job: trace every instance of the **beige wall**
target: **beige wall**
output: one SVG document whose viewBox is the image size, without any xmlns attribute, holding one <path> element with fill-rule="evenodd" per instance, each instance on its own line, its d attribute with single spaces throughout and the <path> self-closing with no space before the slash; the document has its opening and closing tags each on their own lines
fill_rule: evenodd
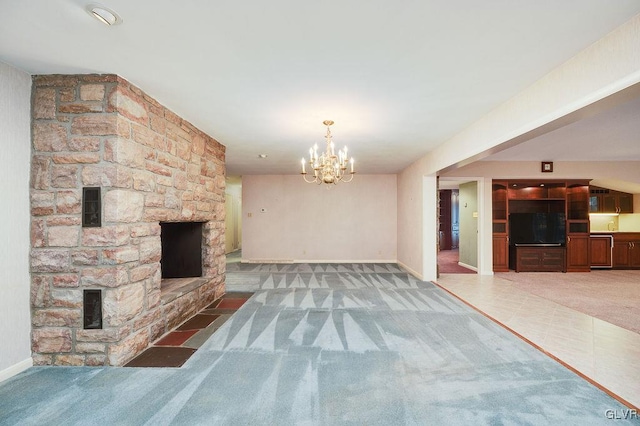
<svg viewBox="0 0 640 426">
<path fill-rule="evenodd" d="M 241 197 L 242 187 L 240 183 L 230 183 L 228 181 L 225 191 L 225 208 L 226 212 L 225 219 L 225 252 L 228 253 L 241 249 L 242 233 L 242 214 L 241 209 L 242 201 Z"/>
<path fill-rule="evenodd" d="M 299 175 L 267 175 L 253 176 L 247 175 L 242 180 L 243 261 L 292 261 L 395 262 L 397 258 L 397 175 L 356 175 L 352 183 L 342 184 L 329 188 L 305 183 Z"/>
<path fill-rule="evenodd" d="M 470 267 L 477 268 L 478 264 L 477 260 L 478 244 L 478 183 L 475 181 L 464 183 L 459 185 L 459 215 L 460 219 L 459 224 L 460 235 L 459 248 L 459 262 Z"/>
<path fill-rule="evenodd" d="M 2 240 L 0 247 L 0 335 L 2 339 L 0 346 L 0 381 L 20 372 L 32 365 L 30 343 L 30 311 L 29 307 L 30 291 L 29 260 L 30 223 L 29 198 L 30 124 L 30 110 L 31 78 L 28 74 L 0 62 L 0 161 L 0 191 L 3 195 L 3 208 L 0 212 L 0 233 Z"/>
<path fill-rule="evenodd" d="M 422 184 L 422 179 L 415 165 L 406 169 L 398 175 L 398 260 L 401 265 L 419 277 L 422 273 L 423 249 L 422 241 L 423 225 L 423 221 L 417 218 L 421 218 L 423 209 Z"/>
<path fill-rule="evenodd" d="M 484 177 L 497 179 L 501 178 L 522 179 L 600 179 L 626 181 L 640 184 L 640 162 L 636 161 L 622 162 L 609 162 L 605 161 L 599 162 L 554 162 L 554 173 L 540 173 L 540 161 L 479 161 L 466 166 L 442 174 L 440 178 L 463 177 Z"/>
</svg>

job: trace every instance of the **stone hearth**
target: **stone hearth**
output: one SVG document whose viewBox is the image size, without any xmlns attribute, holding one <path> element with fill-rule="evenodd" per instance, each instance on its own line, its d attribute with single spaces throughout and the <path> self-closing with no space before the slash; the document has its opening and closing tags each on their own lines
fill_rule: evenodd
<svg viewBox="0 0 640 426">
<path fill-rule="evenodd" d="M 74 365 L 123 365 L 159 337 L 224 293 L 224 231 L 225 147 L 173 113 L 126 80 L 114 75 L 52 75 L 34 77 L 32 94 L 31 261 L 32 350 L 35 364 Z M 163 302 L 161 298 L 161 222 L 202 222 L 202 276 L 185 288 L 189 291 L 175 292 Z M 102 298 L 103 329 L 83 329 L 83 293 L 85 289 L 100 290 Z M 85 187 L 100 187 L 102 221 L 99 227 L 82 227 L 82 194 Z"/>
</svg>

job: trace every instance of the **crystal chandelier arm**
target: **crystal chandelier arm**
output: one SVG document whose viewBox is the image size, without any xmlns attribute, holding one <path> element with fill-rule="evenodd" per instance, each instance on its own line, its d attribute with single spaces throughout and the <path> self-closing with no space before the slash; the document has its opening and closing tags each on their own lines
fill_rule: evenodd
<svg viewBox="0 0 640 426">
<path fill-rule="evenodd" d="M 352 181 L 355 174 L 355 172 L 352 172 L 348 174 L 350 174 L 350 178 L 347 180 L 344 179 L 344 175 L 343 174 L 340 180 L 343 182 L 348 183 Z"/>
<path fill-rule="evenodd" d="M 313 176 L 315 177 L 311 180 L 308 180 L 306 176 L 307 176 L 307 173 L 301 173 L 305 182 L 310 183 L 316 183 L 317 181 L 317 177 Z"/>
</svg>

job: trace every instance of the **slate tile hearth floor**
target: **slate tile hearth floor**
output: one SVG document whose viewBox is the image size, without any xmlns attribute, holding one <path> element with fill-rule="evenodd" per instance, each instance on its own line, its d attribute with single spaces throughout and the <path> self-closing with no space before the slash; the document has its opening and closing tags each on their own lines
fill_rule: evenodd
<svg viewBox="0 0 640 426">
<path fill-rule="evenodd" d="M 180 367 L 196 352 L 199 347 L 227 321 L 254 293 L 248 292 L 229 292 L 167 334 L 162 337 L 146 350 L 125 365 L 125 367 Z"/>
</svg>

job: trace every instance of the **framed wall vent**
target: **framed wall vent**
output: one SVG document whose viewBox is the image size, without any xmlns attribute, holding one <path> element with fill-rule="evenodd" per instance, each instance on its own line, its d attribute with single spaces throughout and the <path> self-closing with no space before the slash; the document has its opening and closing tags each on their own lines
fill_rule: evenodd
<svg viewBox="0 0 640 426">
<path fill-rule="evenodd" d="M 83 187 L 82 208 L 82 227 L 101 227 L 101 187 Z"/>
<path fill-rule="evenodd" d="M 103 329 L 102 303 L 102 291 L 99 289 L 93 289 L 89 290 L 83 290 L 83 329 Z"/>
</svg>

